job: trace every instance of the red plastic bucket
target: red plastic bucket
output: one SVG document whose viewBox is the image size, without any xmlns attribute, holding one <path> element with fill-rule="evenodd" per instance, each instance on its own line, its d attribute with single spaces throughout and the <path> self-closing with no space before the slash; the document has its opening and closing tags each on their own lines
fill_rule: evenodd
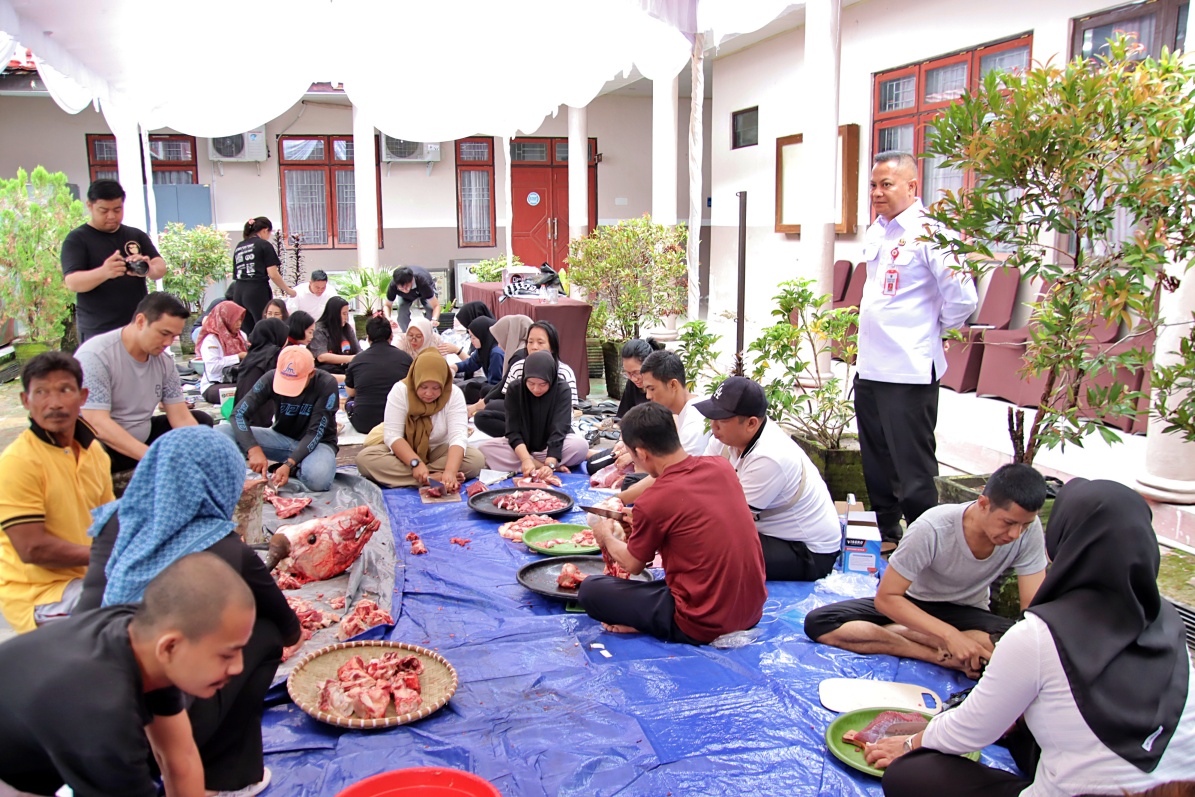
<svg viewBox="0 0 1195 797">
<path fill-rule="evenodd" d="M 494 797 L 501 797 L 501 793 L 487 781 L 471 773 L 456 769 L 437 767 L 416 767 L 379 774 L 361 781 L 340 792 L 337 797 Z"/>
</svg>

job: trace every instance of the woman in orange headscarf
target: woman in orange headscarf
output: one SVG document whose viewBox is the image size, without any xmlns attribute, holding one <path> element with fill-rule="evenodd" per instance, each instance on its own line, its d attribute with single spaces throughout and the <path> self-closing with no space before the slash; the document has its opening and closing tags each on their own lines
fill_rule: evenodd
<svg viewBox="0 0 1195 797">
<path fill-rule="evenodd" d="M 476 477 L 485 465 L 484 457 L 477 449 L 468 445 L 468 417 L 464 395 L 453 383 L 451 371 L 443 356 L 434 347 L 425 347 L 417 355 L 406 377 L 394 385 L 387 399 L 383 423 L 370 432 L 356 462 L 360 473 L 386 487 L 427 486 L 429 477 L 442 482 L 448 490 L 457 491 L 462 481 Z"/>
<path fill-rule="evenodd" d="M 200 386 L 204 400 L 212 404 L 219 404 L 219 389 L 224 388 L 236 388 L 236 372 L 229 372 L 245 358 L 247 351 L 247 340 L 241 331 L 242 323 L 246 315 L 246 309 L 231 301 L 222 301 L 204 318 L 197 342 L 197 349 L 204 364 L 204 371 L 201 377 Z"/>
</svg>

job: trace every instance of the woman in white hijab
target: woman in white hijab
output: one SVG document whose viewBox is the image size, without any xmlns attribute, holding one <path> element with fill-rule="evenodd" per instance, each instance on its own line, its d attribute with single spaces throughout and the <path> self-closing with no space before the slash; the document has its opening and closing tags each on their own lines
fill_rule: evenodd
<svg viewBox="0 0 1195 797">
<path fill-rule="evenodd" d="M 398 334 L 396 342 L 397 347 L 414 358 L 425 348 L 429 347 L 438 349 L 442 342 L 440 337 L 433 327 L 430 321 L 422 317 L 413 317 L 405 334 Z"/>
</svg>

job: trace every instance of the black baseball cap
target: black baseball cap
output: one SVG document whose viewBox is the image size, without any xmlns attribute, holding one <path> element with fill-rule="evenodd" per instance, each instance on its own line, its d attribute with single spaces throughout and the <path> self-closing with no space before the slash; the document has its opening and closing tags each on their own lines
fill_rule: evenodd
<svg viewBox="0 0 1195 797">
<path fill-rule="evenodd" d="M 697 403 L 695 407 L 704 416 L 712 420 L 722 420 L 734 417 L 762 417 L 766 415 L 767 399 L 762 387 L 757 383 L 744 377 L 732 376 L 723 381 L 709 399 Z"/>
</svg>

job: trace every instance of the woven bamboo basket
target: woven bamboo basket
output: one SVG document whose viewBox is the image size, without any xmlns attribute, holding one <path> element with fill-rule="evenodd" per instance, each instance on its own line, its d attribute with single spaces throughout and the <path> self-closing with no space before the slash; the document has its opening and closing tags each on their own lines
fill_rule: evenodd
<svg viewBox="0 0 1195 797">
<path fill-rule="evenodd" d="M 422 719 L 444 706 L 456 691 L 458 683 L 457 673 L 450 663 L 437 653 L 422 647 L 405 643 L 375 640 L 364 640 L 334 644 L 313 652 L 302 659 L 288 677 L 287 687 L 292 700 L 304 711 L 317 720 L 340 727 L 354 729 L 369 729 L 393 727 Z M 420 676 L 422 703 L 418 710 L 398 715 L 392 702 L 388 707 L 386 716 L 379 718 L 344 717 L 319 710 L 319 696 L 323 683 L 329 679 L 335 679 L 338 668 L 354 656 L 359 655 L 367 662 L 391 651 L 401 651 L 415 655 L 423 661 L 424 671 Z"/>
</svg>

